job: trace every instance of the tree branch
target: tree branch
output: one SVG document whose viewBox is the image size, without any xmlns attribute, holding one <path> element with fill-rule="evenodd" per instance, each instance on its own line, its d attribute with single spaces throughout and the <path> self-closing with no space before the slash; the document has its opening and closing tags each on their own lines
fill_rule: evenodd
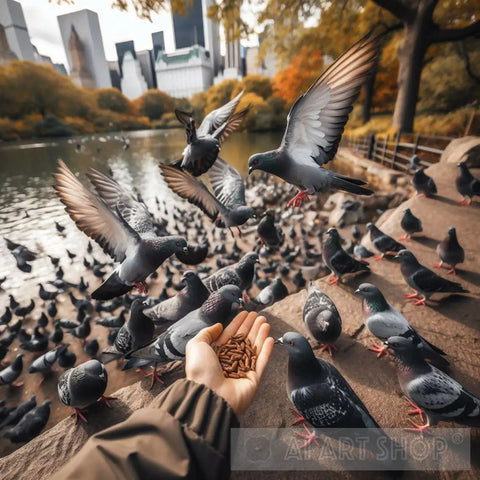
<svg viewBox="0 0 480 480">
<path fill-rule="evenodd" d="M 480 35 L 480 20 L 478 20 L 471 25 L 462 28 L 444 29 L 439 28 L 433 31 L 430 38 L 431 42 L 435 43 L 461 40 L 470 36 Z"/>
<path fill-rule="evenodd" d="M 404 22 L 410 19 L 413 13 L 412 9 L 408 5 L 404 4 L 401 0 L 373 0 L 378 6 L 389 11 L 393 15 Z"/>
</svg>

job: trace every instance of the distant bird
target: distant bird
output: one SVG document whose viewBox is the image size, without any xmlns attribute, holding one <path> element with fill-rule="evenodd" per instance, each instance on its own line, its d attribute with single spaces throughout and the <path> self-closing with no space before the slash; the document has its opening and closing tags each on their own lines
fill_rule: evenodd
<svg viewBox="0 0 480 480">
<path fill-rule="evenodd" d="M 63 368 L 66 369 L 73 367 L 73 366 L 76 362 L 77 358 L 74 352 L 68 350 L 58 357 L 58 365 Z"/>
<path fill-rule="evenodd" d="M 424 360 L 422 344 L 417 337 L 392 336 L 385 342 L 388 348 L 393 351 L 400 387 L 409 400 L 417 407 L 418 412 L 423 412 L 427 418 L 427 424 L 421 425 L 411 422 L 414 426 L 413 430 L 423 432 L 440 421 L 451 422 L 474 427 L 480 426 L 480 399 L 468 391 L 460 384 L 445 373 L 431 365 Z"/>
<path fill-rule="evenodd" d="M 274 248 L 280 247 L 283 243 L 284 239 L 284 234 L 282 230 L 279 226 L 275 225 L 275 214 L 273 210 L 267 210 L 259 222 L 257 226 L 257 232 L 260 238 L 261 242 L 269 247 Z"/>
<path fill-rule="evenodd" d="M 53 331 L 52 331 L 49 336 L 49 340 L 53 343 L 58 344 L 62 342 L 63 338 L 63 331 L 59 324 L 55 323 Z"/>
<path fill-rule="evenodd" d="M 425 197 L 431 197 L 437 193 L 437 188 L 435 183 L 433 179 L 425 173 L 423 168 L 418 168 L 415 172 L 412 179 L 412 183 L 416 191 L 417 195 Z"/>
<path fill-rule="evenodd" d="M 293 105 L 287 119 L 287 126 L 279 149 L 253 155 L 249 160 L 249 175 L 255 170 L 261 170 L 279 177 L 288 183 L 297 186 L 300 191 L 287 205 L 297 207 L 314 192 L 325 192 L 333 190 L 341 190 L 360 195 L 372 195 L 372 191 L 362 187 L 366 182 L 334 173 L 321 167 L 335 157 L 346 122 L 362 86 L 375 68 L 379 48 L 377 40 L 368 35 L 359 40 L 333 63 Z"/>
<path fill-rule="evenodd" d="M 171 190 L 199 208 L 218 226 L 227 228 L 236 227 L 241 236 L 239 227 L 249 219 L 256 216 L 255 209 L 246 205 L 244 181 L 239 173 L 219 157 L 210 169 L 208 173 L 214 194 L 210 192 L 202 181 L 194 177 L 190 173 L 174 167 L 160 165 L 163 178 Z"/>
<path fill-rule="evenodd" d="M 79 339 L 82 343 L 82 345 L 85 345 L 85 339 L 90 335 L 91 331 L 91 327 L 90 323 L 91 321 L 91 317 L 87 316 L 78 327 L 76 327 L 70 330 L 69 333 Z"/>
<path fill-rule="evenodd" d="M 457 191 L 461 194 L 463 198 L 458 202 L 469 206 L 472 201 L 474 196 L 480 196 L 480 181 L 473 176 L 470 171 L 465 161 L 458 163 L 459 170 L 458 174 L 456 178 L 456 185 Z"/>
<path fill-rule="evenodd" d="M 0 386 L 5 385 L 11 385 L 15 387 L 20 387 L 24 384 L 22 383 L 15 382 L 22 372 L 23 368 L 23 354 L 18 354 L 13 362 L 9 366 L 5 368 L 0 371 Z"/>
<path fill-rule="evenodd" d="M 425 303 L 433 294 L 440 293 L 470 293 L 458 283 L 452 282 L 442 277 L 420 264 L 411 251 L 407 250 L 401 250 L 395 258 L 401 260 L 401 272 L 406 282 L 411 288 L 415 290 L 415 293 L 405 297 L 410 298 L 416 298 L 414 305 L 425 305 Z M 416 299 L 421 296 L 421 299 Z"/>
<path fill-rule="evenodd" d="M 447 235 L 437 246 L 436 251 L 440 258 L 440 263 L 434 266 L 437 268 L 441 268 L 444 263 L 451 267 L 447 273 L 450 274 L 456 274 L 455 268 L 457 264 L 464 262 L 465 258 L 464 250 L 459 243 L 457 237 L 455 227 L 449 227 Z"/>
<path fill-rule="evenodd" d="M 352 237 L 355 243 L 359 241 L 361 239 L 362 235 L 362 234 L 357 225 L 354 225 L 353 229 L 352 230 Z"/>
<path fill-rule="evenodd" d="M 57 182 L 55 189 L 60 199 L 66 206 L 67 212 L 76 223 L 78 228 L 95 241 L 116 261 L 121 263 L 109 276 L 105 282 L 92 293 L 92 299 L 110 299 L 128 292 L 133 286 L 137 286 L 142 293 L 146 291 L 145 279 L 159 267 L 168 257 L 177 252 L 183 251 L 187 252 L 187 243 L 183 237 L 159 237 L 155 234 L 151 216 L 144 206 L 122 188 L 116 181 L 91 168 L 87 175 L 95 188 L 98 196 L 86 189 L 63 162 L 59 160 L 58 172 L 53 174 Z"/>
<path fill-rule="evenodd" d="M 32 312 L 35 307 L 35 303 L 33 299 L 32 298 L 29 304 L 30 305 L 24 306 L 26 307 L 18 306 L 14 309 L 14 314 L 18 317 L 24 318 Z"/>
<path fill-rule="evenodd" d="M 103 401 L 108 406 L 110 406 L 108 400 L 113 397 L 104 396 L 108 381 L 108 374 L 103 364 L 97 360 L 92 359 L 66 371 L 59 379 L 57 384 L 58 394 L 61 402 L 65 405 L 74 408 L 75 424 L 77 423 L 79 418 L 88 423 L 87 419 L 84 415 L 85 409 L 99 400 Z"/>
<path fill-rule="evenodd" d="M 421 220 L 414 215 L 409 208 L 404 210 L 404 214 L 401 220 L 400 226 L 404 230 L 406 234 L 399 239 L 400 241 L 404 240 L 410 243 L 411 238 L 414 233 L 418 233 L 423 231 L 422 223 Z"/>
<path fill-rule="evenodd" d="M 123 370 L 147 365 L 153 362 L 152 381 L 152 387 L 155 380 L 159 380 L 159 374 L 156 369 L 157 364 L 162 365 L 177 360 L 184 360 L 186 346 L 189 340 L 195 336 L 199 331 L 216 323 L 222 323 L 225 328 L 236 315 L 243 304 L 241 291 L 236 285 L 227 285 L 212 293 L 199 309 L 193 311 L 171 326 L 151 343 L 144 347 L 133 351 L 126 355 L 127 361 L 124 365 Z"/>
<path fill-rule="evenodd" d="M 12 294 L 9 294 L 9 304 L 10 308 L 14 311 L 20 304 L 16 300 Z"/>
<path fill-rule="evenodd" d="M 6 325 L 10 322 L 12 318 L 12 314 L 11 309 L 7 306 L 6 308 L 5 306 L 5 311 L 0 318 L 0 325 Z"/>
<path fill-rule="evenodd" d="M 37 406 L 36 400 L 36 396 L 32 395 L 29 399 L 21 403 L 15 408 L 9 412 L 8 416 L 0 423 L 0 429 L 6 426 L 10 426 L 15 425 L 23 418 L 25 414 Z"/>
<path fill-rule="evenodd" d="M 187 146 L 184 150 L 182 159 L 175 165 L 187 171 L 195 176 L 199 176 L 208 171 L 217 159 L 221 144 L 231 132 L 232 132 L 240 125 L 243 118 L 248 112 L 248 107 L 234 114 L 244 92 L 242 91 L 233 99 L 223 106 L 209 113 L 204 119 L 197 130 L 192 114 L 176 109 L 175 114 L 180 123 L 186 128 L 186 134 Z"/>
<path fill-rule="evenodd" d="M 41 328 L 37 325 L 34 329 L 34 333 L 30 340 L 20 343 L 20 348 L 27 351 L 32 352 L 41 352 L 45 351 L 48 347 L 48 335 L 41 332 Z"/>
<path fill-rule="evenodd" d="M 47 316 L 43 311 L 41 314 L 41 315 L 37 321 L 37 325 L 42 328 L 44 329 L 48 326 L 49 320 Z"/>
<path fill-rule="evenodd" d="M 197 245 L 188 244 L 188 250 L 185 254 L 182 250 L 182 252 L 178 252 L 174 255 L 184 264 L 189 265 L 197 265 L 203 262 L 207 256 L 209 248 L 208 239 L 201 244 Z"/>
<path fill-rule="evenodd" d="M 369 258 L 375 255 L 374 254 L 374 253 L 370 251 L 362 245 L 361 244 L 357 244 L 356 246 L 355 244 L 353 251 L 354 257 L 361 259 Z"/>
<path fill-rule="evenodd" d="M 219 270 L 205 279 L 203 282 L 210 292 L 215 291 L 226 285 L 236 285 L 243 291 L 249 290 L 252 283 L 256 264 L 260 263 L 258 254 L 254 252 L 249 252 L 241 258 L 238 263 L 224 267 Z"/>
<path fill-rule="evenodd" d="M 252 302 L 264 308 L 272 305 L 288 296 L 288 289 L 282 281 L 280 277 L 276 277 L 273 282 L 261 290 L 257 296 Z"/>
<path fill-rule="evenodd" d="M 42 284 L 40 282 L 39 287 L 39 295 L 41 299 L 45 301 L 50 300 L 54 300 L 59 294 L 63 293 L 63 292 L 59 290 L 53 291 L 55 292 L 48 291 L 44 288 Z"/>
<path fill-rule="evenodd" d="M 417 170 L 420 165 L 420 159 L 418 155 L 417 154 L 413 154 L 410 159 L 409 168 L 408 166 L 408 171 L 413 170 Z"/>
<path fill-rule="evenodd" d="M 370 233 L 370 239 L 376 249 L 380 251 L 381 255 L 374 258 L 374 260 L 381 260 L 387 255 L 395 255 L 401 250 L 406 248 L 402 244 L 393 239 L 393 238 L 382 231 L 372 223 L 368 223 L 367 228 Z"/>
<path fill-rule="evenodd" d="M 355 259 L 346 253 L 341 246 L 340 237 L 337 230 L 334 228 L 330 228 L 327 232 L 328 237 L 323 248 L 323 255 L 326 264 L 331 271 L 331 275 L 329 281 L 330 285 L 336 284 L 346 275 L 361 273 L 370 271 L 368 264 Z"/>
<path fill-rule="evenodd" d="M 421 336 L 415 330 L 401 313 L 388 303 L 379 288 L 372 284 L 366 283 L 362 283 L 354 293 L 363 298 L 362 302 L 363 310 L 365 317 L 365 324 L 370 332 L 380 340 L 385 341 L 390 337 L 399 335 L 412 334 L 419 337 L 424 348 L 424 353 L 426 358 L 432 361 L 441 368 L 447 368 L 449 363 L 444 357 L 446 354 L 441 349 L 430 343 Z M 385 346 L 372 342 L 374 347 L 368 348 L 378 354 L 377 358 L 388 352 Z"/>
<path fill-rule="evenodd" d="M 47 424 L 50 417 L 50 409 L 51 401 L 47 399 L 39 406 L 34 408 L 25 414 L 16 426 L 5 432 L 4 436 L 14 443 L 21 443 L 28 442 L 40 434 L 40 433 Z"/>
<path fill-rule="evenodd" d="M 36 358 L 31 364 L 27 372 L 31 374 L 36 373 L 40 373 L 44 375 L 48 374 L 58 359 L 68 348 L 69 344 L 64 344 L 59 346 Z"/>
<path fill-rule="evenodd" d="M 292 282 L 299 290 L 305 287 L 306 283 L 306 281 L 302 273 L 302 269 L 299 269 L 292 279 Z"/>
<path fill-rule="evenodd" d="M 47 313 L 52 319 L 56 317 L 57 313 L 58 313 L 55 301 L 53 300 L 54 301 L 50 301 L 47 306 Z"/>
<path fill-rule="evenodd" d="M 319 342 L 324 344 L 319 351 L 327 350 L 333 357 L 333 351 L 337 350 L 334 343 L 340 336 L 342 329 L 342 321 L 339 313 L 333 301 L 328 296 L 315 286 L 313 282 L 310 282 L 308 293 L 303 309 L 303 319 L 311 335 Z"/>
<path fill-rule="evenodd" d="M 86 355 L 92 358 L 95 358 L 98 352 L 99 348 L 99 343 L 97 339 L 96 338 L 92 338 L 90 339 L 85 341 L 84 347 L 83 349 Z"/>
<path fill-rule="evenodd" d="M 95 320 L 95 323 L 104 327 L 109 328 L 120 328 L 125 322 L 125 310 L 122 310 L 118 316 L 103 317 Z"/>
</svg>

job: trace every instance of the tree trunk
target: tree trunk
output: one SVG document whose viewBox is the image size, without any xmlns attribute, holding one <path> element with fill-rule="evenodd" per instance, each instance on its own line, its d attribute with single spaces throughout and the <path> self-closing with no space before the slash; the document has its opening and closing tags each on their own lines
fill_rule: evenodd
<svg viewBox="0 0 480 480">
<path fill-rule="evenodd" d="M 376 74 L 376 68 L 369 77 L 365 85 L 365 95 L 363 104 L 362 109 L 362 116 L 363 124 L 366 124 L 370 120 L 371 116 L 371 110 L 373 103 L 374 86 Z"/>
</svg>

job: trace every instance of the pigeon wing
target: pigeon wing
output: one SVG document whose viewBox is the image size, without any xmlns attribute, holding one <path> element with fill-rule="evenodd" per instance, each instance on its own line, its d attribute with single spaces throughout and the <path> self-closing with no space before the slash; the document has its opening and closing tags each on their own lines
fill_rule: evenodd
<svg viewBox="0 0 480 480">
<path fill-rule="evenodd" d="M 249 106 L 244 109 L 233 114 L 228 120 L 228 121 L 221 125 L 213 134 L 214 138 L 219 138 L 220 143 L 223 143 L 229 135 L 237 129 L 241 124 L 244 118 L 249 111 Z"/>
<path fill-rule="evenodd" d="M 280 148 L 288 153 L 291 159 L 302 159 L 307 162 L 311 158 L 321 166 L 333 158 L 337 150 L 345 125 L 362 86 L 375 67 L 378 50 L 378 41 L 367 34 L 338 58 L 293 105 L 288 115 L 286 130 Z"/>
<path fill-rule="evenodd" d="M 463 291 L 460 283 L 452 282 L 438 275 L 427 268 L 423 266 L 410 275 L 412 281 L 421 291 L 431 293 L 440 292 Z"/>
<path fill-rule="evenodd" d="M 61 201 L 66 207 L 67 212 L 79 229 L 99 244 L 103 249 L 107 253 L 118 262 L 122 262 L 125 258 L 125 252 L 131 245 L 139 241 L 139 235 L 132 229 L 99 198 L 83 186 L 62 160 L 58 160 L 58 171 L 52 175 L 58 181 L 54 188 Z"/>
<path fill-rule="evenodd" d="M 246 206 L 245 193 L 245 186 L 242 178 L 236 169 L 229 165 L 222 159 L 218 158 L 209 171 L 209 175 L 210 181 L 218 201 L 228 208 L 231 208 L 235 206 Z"/>
</svg>

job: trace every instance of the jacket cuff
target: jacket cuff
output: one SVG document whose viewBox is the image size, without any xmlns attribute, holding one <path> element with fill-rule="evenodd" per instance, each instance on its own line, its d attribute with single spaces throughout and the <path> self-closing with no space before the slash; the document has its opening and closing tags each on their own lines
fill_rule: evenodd
<svg viewBox="0 0 480 480">
<path fill-rule="evenodd" d="M 216 394 L 206 386 L 187 379 L 180 379 L 171 385 L 151 402 L 150 408 L 161 408 L 202 438 L 226 457 L 230 450 L 230 429 L 239 427 L 239 423 L 234 411 L 224 399 Z"/>
</svg>

